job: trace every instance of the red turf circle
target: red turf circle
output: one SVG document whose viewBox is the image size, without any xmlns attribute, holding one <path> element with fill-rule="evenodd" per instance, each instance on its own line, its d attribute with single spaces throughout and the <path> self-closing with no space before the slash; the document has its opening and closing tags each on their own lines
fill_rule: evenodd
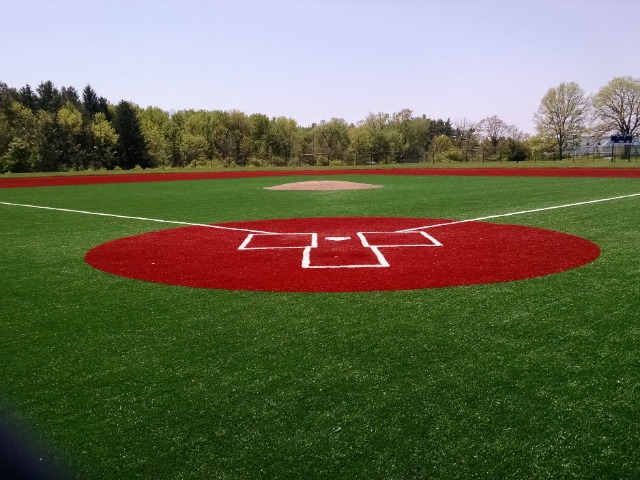
<svg viewBox="0 0 640 480">
<path fill-rule="evenodd" d="M 341 292 L 407 290 L 512 281 L 553 274 L 584 265 L 598 258 L 600 251 L 597 245 L 582 238 L 555 231 L 524 226 L 474 222 L 428 227 L 449 222 L 443 219 L 359 218 L 309 218 L 225 223 L 209 227 L 193 226 L 158 231 L 119 239 L 99 245 L 86 254 L 85 261 L 97 269 L 124 277 L 172 285 L 215 289 L 302 292 Z"/>
</svg>

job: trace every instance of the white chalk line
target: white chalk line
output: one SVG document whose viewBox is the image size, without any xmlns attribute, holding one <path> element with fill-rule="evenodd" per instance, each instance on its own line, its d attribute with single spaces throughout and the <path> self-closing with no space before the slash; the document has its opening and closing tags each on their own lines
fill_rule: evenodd
<svg viewBox="0 0 640 480">
<path fill-rule="evenodd" d="M 395 233 L 408 233 L 408 232 L 434 228 L 466 223 L 493 219 L 546 211 L 585 205 L 617 200 L 640 196 L 640 193 L 632 194 L 593 200 L 553 206 L 521 211 L 492 215 L 470 219 L 453 221 L 401 230 L 396 231 Z"/>
<path fill-rule="evenodd" d="M 61 208 L 8 202 L 4 202 L 0 201 L 1 205 L 14 206 L 46 210 L 115 218 L 163 223 L 190 226 L 195 226 L 215 229 L 262 234 L 276 235 L 280 232 L 271 232 L 256 230 L 197 223 L 167 220 L 105 213 Z M 493 219 L 546 211 L 598 203 L 636 197 L 640 196 L 640 193 L 631 194 L 618 196 L 560 205 L 486 216 L 463 220 L 459 220 L 407 229 L 399 230 L 392 233 L 405 233 L 422 230 L 459 224 Z"/>
<path fill-rule="evenodd" d="M 14 206 L 38 209 L 81 214 L 114 218 L 153 222 L 171 224 L 202 227 L 216 229 L 253 233 L 266 234 L 278 234 L 275 232 L 269 232 L 252 229 L 245 229 L 241 228 L 227 227 L 216 225 L 167 220 L 151 218 L 131 216 L 79 210 L 52 207 L 24 204 L 5 202 L 0 202 L 3 205 Z"/>
</svg>

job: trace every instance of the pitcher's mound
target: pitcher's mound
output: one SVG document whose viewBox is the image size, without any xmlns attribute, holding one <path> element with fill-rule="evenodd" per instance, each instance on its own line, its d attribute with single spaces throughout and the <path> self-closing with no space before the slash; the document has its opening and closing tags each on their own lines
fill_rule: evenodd
<svg viewBox="0 0 640 480">
<path fill-rule="evenodd" d="M 298 190 L 317 191 L 322 190 L 326 191 L 333 190 L 350 190 L 367 189 L 382 188 L 382 186 L 378 185 L 345 181 L 305 181 L 303 182 L 288 183 L 271 187 L 266 187 L 266 189 L 273 190 Z"/>
</svg>

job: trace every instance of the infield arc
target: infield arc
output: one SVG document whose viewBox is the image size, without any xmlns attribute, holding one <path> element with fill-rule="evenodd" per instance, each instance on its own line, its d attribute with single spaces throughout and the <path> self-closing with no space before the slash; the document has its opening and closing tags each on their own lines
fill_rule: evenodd
<svg viewBox="0 0 640 480">
<path fill-rule="evenodd" d="M 556 231 L 527 226 L 474 222 L 446 225 L 445 219 L 352 217 L 348 218 L 307 218 L 247 221 L 204 226 L 192 226 L 162 230 L 113 240 L 94 247 L 85 256 L 86 262 L 98 270 L 129 278 L 165 284 L 201 288 L 237 290 L 295 292 L 343 292 L 409 290 L 514 281 L 554 274 L 588 264 L 599 257 L 600 249 L 596 244 L 583 238 Z"/>
</svg>

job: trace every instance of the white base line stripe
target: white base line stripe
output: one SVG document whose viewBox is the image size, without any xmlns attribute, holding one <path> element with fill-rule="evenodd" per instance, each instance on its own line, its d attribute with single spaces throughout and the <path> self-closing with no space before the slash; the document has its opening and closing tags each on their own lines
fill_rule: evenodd
<svg viewBox="0 0 640 480">
<path fill-rule="evenodd" d="M 487 220 L 504 217 L 533 213 L 558 209 L 585 205 L 616 200 L 640 196 L 640 192 L 634 194 L 624 195 L 620 196 L 587 201 L 541 208 L 494 215 L 479 217 L 471 219 L 454 221 L 401 230 L 396 231 L 395 233 L 408 233 L 408 232 L 458 224 L 465 223 Z"/>
<path fill-rule="evenodd" d="M 216 229 L 263 234 L 279 234 L 276 232 L 268 232 L 264 231 L 195 223 L 139 217 L 69 209 L 51 207 L 7 202 L 0 202 L 3 205 L 14 206 L 64 212 L 74 213 L 97 216 L 163 223 L 191 226 L 196 226 Z M 574 203 L 540 208 L 474 218 L 412 228 L 395 231 L 394 233 L 404 233 L 439 227 L 492 219 L 519 215 L 572 207 L 598 203 L 640 196 L 640 193 L 619 196 Z"/>
<path fill-rule="evenodd" d="M 14 206 L 47 210 L 64 212 L 106 217 L 144 221 L 190 226 L 194 226 L 217 229 L 252 233 L 267 234 L 277 234 L 274 232 L 268 232 L 257 230 L 228 227 L 213 225 L 186 222 L 157 219 L 104 213 L 69 209 L 51 207 L 34 205 L 5 202 L 0 202 L 3 205 Z"/>
</svg>

